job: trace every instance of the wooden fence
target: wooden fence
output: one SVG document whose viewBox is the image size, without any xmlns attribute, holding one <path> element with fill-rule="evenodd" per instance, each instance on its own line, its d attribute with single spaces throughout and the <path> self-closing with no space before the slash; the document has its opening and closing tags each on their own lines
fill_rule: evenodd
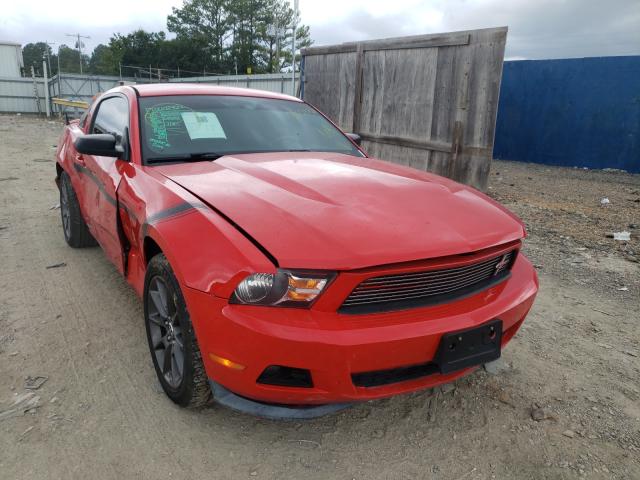
<svg viewBox="0 0 640 480">
<path fill-rule="evenodd" d="M 486 188 L 491 163 L 497 109 L 507 27 L 347 43 L 333 46 L 307 48 L 303 50 L 303 95 L 305 100 L 319 108 L 343 129 L 362 135 L 364 148 L 370 155 L 434 172 L 482 189 Z"/>
</svg>

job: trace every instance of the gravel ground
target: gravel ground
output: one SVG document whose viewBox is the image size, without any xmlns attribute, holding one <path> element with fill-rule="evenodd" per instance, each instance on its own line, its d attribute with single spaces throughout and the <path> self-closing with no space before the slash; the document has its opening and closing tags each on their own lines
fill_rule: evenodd
<svg viewBox="0 0 640 480">
<path fill-rule="evenodd" d="M 530 233 L 525 249 L 540 272 L 541 292 L 523 328 L 503 354 L 502 363 L 442 388 L 360 405 L 333 416 L 306 422 L 274 422 L 234 413 L 217 406 L 190 412 L 175 407 L 159 390 L 146 345 L 140 302 L 98 248 L 72 251 L 64 243 L 57 208 L 53 156 L 61 125 L 23 116 L 0 116 L 0 383 L 0 479 L 47 478 L 206 478 L 379 479 L 423 478 L 446 479 L 640 479 L 640 294 L 640 230 L 629 225 L 640 224 L 640 176 L 494 161 L 489 193 L 524 218 Z M 629 243 L 607 238 L 605 234 L 625 230 L 632 232 Z"/>
</svg>

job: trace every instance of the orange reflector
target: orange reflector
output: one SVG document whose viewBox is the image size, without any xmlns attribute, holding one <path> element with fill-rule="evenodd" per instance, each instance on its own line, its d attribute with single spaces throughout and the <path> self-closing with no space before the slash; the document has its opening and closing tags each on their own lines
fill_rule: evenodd
<svg viewBox="0 0 640 480">
<path fill-rule="evenodd" d="M 236 370 L 244 370 L 245 368 L 246 367 L 242 365 L 234 362 L 230 360 L 216 355 L 212 353 L 208 354 L 212 360 L 217 363 L 228 368 Z"/>
<path fill-rule="evenodd" d="M 289 287 L 285 297 L 288 300 L 309 302 L 315 299 L 321 292 L 326 285 L 328 279 L 324 278 L 317 279 L 297 277 L 293 275 L 290 275 L 288 281 Z"/>
</svg>

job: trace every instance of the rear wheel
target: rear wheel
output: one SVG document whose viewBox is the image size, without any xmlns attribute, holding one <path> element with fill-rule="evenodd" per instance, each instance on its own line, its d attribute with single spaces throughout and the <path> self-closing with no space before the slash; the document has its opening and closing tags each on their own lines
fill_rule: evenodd
<svg viewBox="0 0 640 480">
<path fill-rule="evenodd" d="M 183 296 L 176 278 L 164 254 L 157 254 L 149 263 L 145 277 L 144 302 L 145 323 L 150 351 L 159 382 L 169 398 L 179 405 L 185 407 L 199 407 L 208 403 L 212 395 L 200 352 Z"/>
<path fill-rule="evenodd" d="M 82 216 L 80 209 L 78 200 L 69 177 L 67 173 L 63 171 L 60 176 L 60 209 L 64 236 L 68 245 L 74 248 L 88 247 L 97 245 L 97 243 L 89 231 L 88 227 Z"/>
</svg>

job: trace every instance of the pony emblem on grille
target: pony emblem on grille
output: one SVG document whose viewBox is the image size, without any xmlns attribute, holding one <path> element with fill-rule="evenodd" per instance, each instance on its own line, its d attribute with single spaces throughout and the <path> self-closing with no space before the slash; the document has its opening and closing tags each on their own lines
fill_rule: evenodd
<svg viewBox="0 0 640 480">
<path fill-rule="evenodd" d="M 511 254 L 509 253 L 504 255 L 503 255 L 500 261 L 495 265 L 494 276 L 499 274 L 500 273 L 507 267 L 509 263 L 511 258 Z"/>
</svg>

